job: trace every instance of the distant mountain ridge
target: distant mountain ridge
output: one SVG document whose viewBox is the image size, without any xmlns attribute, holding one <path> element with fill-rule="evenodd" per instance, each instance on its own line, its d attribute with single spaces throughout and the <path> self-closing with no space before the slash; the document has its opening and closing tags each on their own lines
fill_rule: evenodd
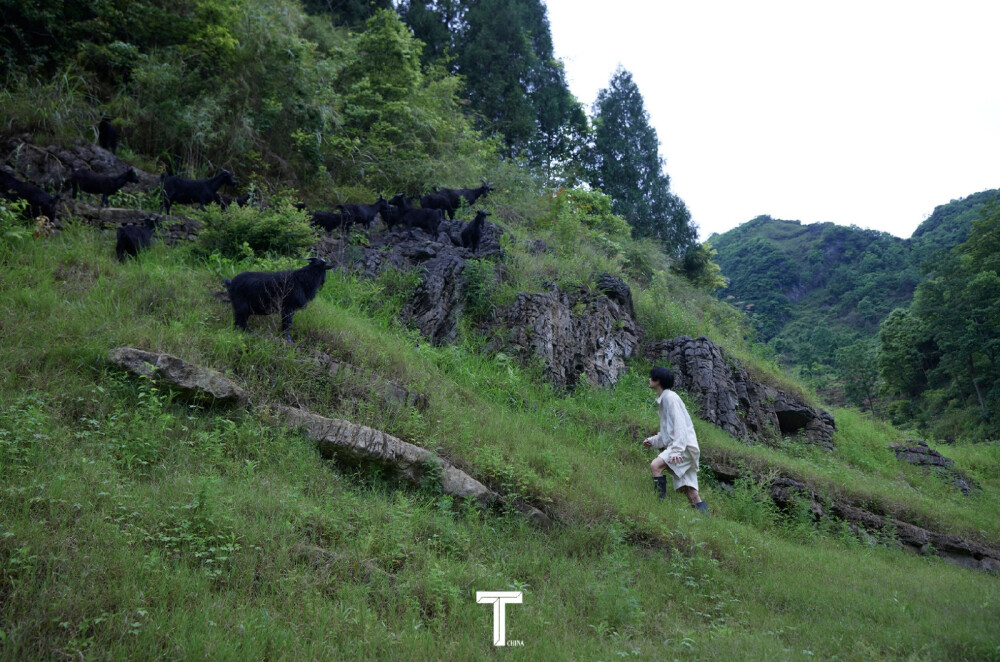
<svg viewBox="0 0 1000 662">
<path fill-rule="evenodd" d="M 906 240 L 884 232 L 828 223 L 809 224 L 760 216 L 723 234 L 713 234 L 709 240 L 718 253 L 716 260 L 731 284 L 718 295 L 743 308 L 756 319 L 761 340 L 769 342 L 783 360 L 809 370 L 813 366 L 834 365 L 836 350 L 862 339 L 874 339 L 881 321 L 895 308 L 908 306 L 922 277 L 921 265 L 941 250 L 947 250 L 963 242 L 984 205 L 999 198 L 1000 188 L 974 194 L 939 206 Z"/>
</svg>

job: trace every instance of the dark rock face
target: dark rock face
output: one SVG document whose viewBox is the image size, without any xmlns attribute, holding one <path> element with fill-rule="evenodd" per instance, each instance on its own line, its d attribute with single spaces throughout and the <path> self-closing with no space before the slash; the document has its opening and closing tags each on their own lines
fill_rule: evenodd
<svg viewBox="0 0 1000 662">
<path fill-rule="evenodd" d="M 340 267 L 363 273 L 367 278 L 375 278 L 384 270 L 392 268 L 402 271 L 417 269 L 421 270 L 421 282 L 416 291 L 413 300 L 405 306 L 401 314 L 403 320 L 416 326 L 423 336 L 437 344 L 452 342 L 457 337 L 458 325 L 464 301 L 463 290 L 463 273 L 468 259 L 503 256 L 499 241 L 503 229 L 487 221 L 483 227 L 479 251 L 475 255 L 461 245 L 460 233 L 466 224 L 461 220 L 447 221 L 441 222 L 437 235 L 432 237 L 421 229 L 414 229 L 414 238 L 408 238 L 405 228 L 397 227 L 387 231 L 372 231 L 367 246 L 348 246 L 335 234 L 328 235 L 316 246 L 317 254 Z"/>
<path fill-rule="evenodd" d="M 1 141 L 0 149 L 4 155 L 8 155 L 6 163 L 24 178 L 51 191 L 60 190 L 74 169 L 88 169 L 103 175 L 118 175 L 130 166 L 111 152 L 96 145 L 80 141 L 68 146 L 53 145 L 42 147 L 32 143 L 29 136 L 14 136 Z M 132 192 L 150 189 L 159 183 L 156 175 L 136 170 L 140 182 L 126 185 L 123 190 Z"/>
<path fill-rule="evenodd" d="M 954 464 L 953 460 L 942 455 L 928 446 L 925 441 L 914 439 L 906 439 L 903 445 L 895 445 L 890 448 L 895 452 L 897 460 L 924 467 L 930 470 L 943 474 L 951 480 L 952 485 L 967 496 L 980 487 L 975 482 L 959 471 L 952 468 Z"/>
<path fill-rule="evenodd" d="M 502 325 L 509 328 L 510 346 L 524 358 L 541 357 L 550 381 L 557 386 L 572 387 L 584 379 L 595 385 L 604 386 L 615 385 L 625 368 L 625 360 L 631 356 L 638 343 L 638 331 L 632 307 L 631 292 L 625 282 L 606 274 L 598 280 L 602 293 L 595 294 L 583 290 L 573 293 L 562 292 L 553 284 L 547 293 L 519 294 L 513 306 L 497 312 Z"/>
<path fill-rule="evenodd" d="M 726 356 L 722 349 L 706 337 L 692 338 L 687 335 L 670 340 L 651 343 L 644 347 L 644 355 L 653 362 L 669 364 L 678 375 L 678 387 L 696 395 L 701 405 L 700 416 L 706 420 L 722 428 L 734 436 L 749 442 L 770 440 L 780 436 L 794 437 L 802 434 L 807 441 L 832 450 L 835 425 L 833 418 L 828 412 L 810 406 L 800 398 L 753 379 L 737 360 Z"/>
</svg>

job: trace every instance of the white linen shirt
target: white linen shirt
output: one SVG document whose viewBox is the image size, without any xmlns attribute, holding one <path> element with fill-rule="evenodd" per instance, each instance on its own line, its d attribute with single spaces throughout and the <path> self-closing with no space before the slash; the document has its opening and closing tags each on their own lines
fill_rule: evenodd
<svg viewBox="0 0 1000 662">
<path fill-rule="evenodd" d="M 654 448 L 666 450 L 659 455 L 665 459 L 674 456 L 688 456 L 696 469 L 699 465 L 700 450 L 691 418 L 681 398 L 673 390 L 666 389 L 656 400 L 660 421 L 660 432 L 652 437 L 648 438 Z"/>
</svg>

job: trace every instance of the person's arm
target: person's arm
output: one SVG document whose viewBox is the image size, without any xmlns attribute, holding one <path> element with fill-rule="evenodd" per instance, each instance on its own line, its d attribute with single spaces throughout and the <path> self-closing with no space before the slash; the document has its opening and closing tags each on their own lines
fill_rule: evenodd
<svg viewBox="0 0 1000 662">
<path fill-rule="evenodd" d="M 656 435 L 647 438 L 642 442 L 645 446 L 653 448 L 660 449 L 664 448 L 666 445 L 661 434 L 657 433 Z"/>
</svg>

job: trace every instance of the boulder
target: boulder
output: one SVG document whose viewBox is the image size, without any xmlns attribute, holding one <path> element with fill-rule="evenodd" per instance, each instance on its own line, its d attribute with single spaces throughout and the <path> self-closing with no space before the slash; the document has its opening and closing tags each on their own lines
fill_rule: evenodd
<svg viewBox="0 0 1000 662">
<path fill-rule="evenodd" d="M 811 406 L 800 397 L 754 379 L 737 359 L 727 356 L 722 348 L 706 337 L 681 336 L 670 340 L 649 343 L 644 346 L 643 353 L 650 361 L 670 365 L 677 375 L 677 387 L 695 396 L 699 404 L 699 416 L 722 428 L 733 436 L 748 442 L 774 440 L 780 437 L 801 437 L 806 441 L 832 450 L 835 422 L 828 412 Z"/>
<path fill-rule="evenodd" d="M 322 455 L 351 465 L 376 466 L 393 478 L 417 485 L 427 480 L 437 481 L 443 492 L 460 499 L 471 499 L 485 506 L 495 505 L 502 501 L 502 497 L 466 473 L 430 451 L 371 428 L 339 419 L 327 418 L 305 410 L 276 404 L 272 409 L 285 425 L 302 430 L 318 447 Z M 527 504 L 514 504 L 535 523 L 545 526 L 551 525 L 551 520 L 539 510 Z"/>
<path fill-rule="evenodd" d="M 159 383 L 166 383 L 173 387 L 184 397 L 225 406 L 241 407 L 247 405 L 248 397 L 245 390 L 215 370 L 199 367 L 169 354 L 149 352 L 131 347 L 120 347 L 110 351 L 107 358 L 110 362 L 134 374 L 150 377 Z"/>
</svg>

